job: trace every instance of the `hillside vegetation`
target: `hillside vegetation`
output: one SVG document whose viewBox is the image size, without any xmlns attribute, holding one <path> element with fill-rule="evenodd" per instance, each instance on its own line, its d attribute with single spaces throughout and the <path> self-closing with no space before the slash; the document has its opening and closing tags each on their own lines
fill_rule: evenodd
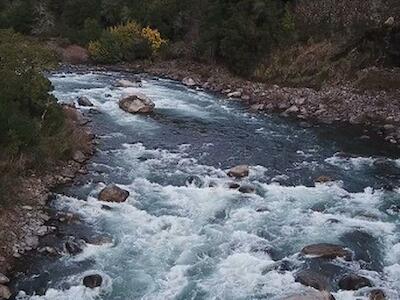
<svg viewBox="0 0 400 300">
<path fill-rule="evenodd" d="M 0 26 L 13 28 L 23 33 L 45 37 L 60 37 L 85 46 L 92 45 L 93 58 L 100 62 L 113 63 L 117 61 L 161 57 L 165 59 L 184 57 L 206 62 L 221 63 L 237 74 L 257 77 L 263 80 L 283 81 L 294 84 L 319 84 L 332 79 L 345 79 L 356 71 L 371 66 L 391 67 L 400 65 L 400 32 L 397 24 L 400 18 L 400 2 L 395 0 L 240 0 L 233 1 L 213 0 L 198 1 L 158 0 L 68 0 L 64 1 L 48 0 L 0 0 Z M 131 45 L 116 37 L 115 27 L 122 24 L 137 24 L 130 34 Z M 151 48 L 149 41 L 139 32 L 147 27 L 153 37 L 160 33 L 156 39 L 166 47 Z"/>
<path fill-rule="evenodd" d="M 17 201 L 15 191 L 19 188 L 20 180 L 34 171 L 40 171 L 45 168 L 71 156 L 74 145 L 74 134 L 63 109 L 49 93 L 52 89 L 50 81 L 42 73 L 43 69 L 54 67 L 56 59 L 54 54 L 39 43 L 23 36 L 11 30 L 0 30 L 0 168 L 0 207 L 5 206 Z"/>
</svg>

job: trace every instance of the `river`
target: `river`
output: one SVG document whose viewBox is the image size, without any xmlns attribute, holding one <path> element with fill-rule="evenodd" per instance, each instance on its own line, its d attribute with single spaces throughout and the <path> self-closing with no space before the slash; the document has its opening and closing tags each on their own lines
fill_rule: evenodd
<svg viewBox="0 0 400 300">
<path fill-rule="evenodd" d="M 72 103 L 78 96 L 87 96 L 94 104 L 94 111 L 83 107 L 79 109 L 91 117 L 93 130 L 99 140 L 98 151 L 88 164 L 88 174 L 80 176 L 75 184 L 60 190 L 52 204 L 54 209 L 71 212 L 80 216 L 86 229 L 69 229 L 73 234 L 106 236 L 111 238 L 109 242 L 99 245 L 87 243 L 82 253 L 76 256 L 64 255 L 58 259 L 37 258 L 26 274 L 21 274 L 16 287 L 21 290 L 16 300 L 59 300 L 204 299 L 277 299 L 309 289 L 294 280 L 298 270 L 308 269 L 325 274 L 335 299 L 368 299 L 369 287 L 354 291 L 339 291 L 338 281 L 344 274 L 355 273 L 365 276 L 390 299 L 400 299 L 400 239 L 399 222 L 400 196 L 398 187 L 400 176 L 400 163 L 397 150 L 386 146 L 376 139 L 361 139 L 362 130 L 346 127 L 312 126 L 276 116 L 251 113 L 238 102 L 184 86 L 177 82 L 144 75 L 143 87 L 120 88 L 115 85 L 117 79 L 132 77 L 129 73 L 87 71 L 82 73 L 59 72 L 49 76 L 55 88 L 54 94 L 60 102 Z M 355 253 L 352 261 L 337 259 L 326 261 L 304 257 L 299 253 L 303 247 L 315 243 L 343 244 Z M 131 115 L 120 110 L 117 102 L 122 96 L 138 91 L 149 96 L 156 104 L 156 111 L 150 116 Z M 244 194 L 227 186 L 233 181 L 225 172 L 238 164 L 249 164 L 250 176 L 239 183 L 254 186 L 256 193 Z M 126 203 L 103 203 L 97 200 L 98 193 L 106 184 L 116 183 L 131 193 Z M 82 286 L 82 277 L 91 273 L 101 274 L 104 280 L 101 288 L 91 290 Z M 335 180 L 324 184 L 315 184 L 315 178 L 324 175 Z"/>
</svg>

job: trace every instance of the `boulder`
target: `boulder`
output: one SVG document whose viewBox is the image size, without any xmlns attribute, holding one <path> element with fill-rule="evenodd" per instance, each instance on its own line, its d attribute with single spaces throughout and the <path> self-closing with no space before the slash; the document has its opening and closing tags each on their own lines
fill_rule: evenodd
<svg viewBox="0 0 400 300">
<path fill-rule="evenodd" d="M 4 275 L 5 274 L 0 273 L 0 284 L 5 284 L 9 283 L 9 278 Z"/>
<path fill-rule="evenodd" d="M 390 16 L 392 17 L 390 17 L 385 21 L 384 25 L 388 27 L 392 27 L 395 23 L 395 21 L 394 17 Z"/>
<path fill-rule="evenodd" d="M 119 102 L 119 107 L 123 110 L 129 113 L 135 114 L 136 113 L 140 113 L 147 114 L 153 112 L 155 105 L 153 101 L 145 95 L 137 93 L 137 94 L 132 95 L 122 99 Z"/>
<path fill-rule="evenodd" d="M 295 281 L 300 283 L 306 286 L 312 287 L 320 291 L 329 290 L 329 284 L 328 280 L 324 276 L 317 273 L 311 270 L 302 270 L 295 275 Z"/>
<path fill-rule="evenodd" d="M 9 288 L 6 286 L 0 284 L 0 299 L 10 299 L 12 295 L 12 294 Z"/>
<path fill-rule="evenodd" d="M 226 95 L 230 98 L 240 98 L 242 96 L 242 92 L 240 91 L 236 91 L 229 93 Z"/>
<path fill-rule="evenodd" d="M 109 202 L 116 202 L 118 203 L 125 202 L 129 196 L 129 192 L 118 187 L 119 186 L 114 185 L 110 185 L 103 189 L 99 194 L 98 198 L 100 201 Z"/>
<path fill-rule="evenodd" d="M 376 290 L 372 290 L 369 295 L 369 300 L 385 300 L 386 298 L 385 294 L 382 290 L 378 289 L 374 289 Z"/>
<path fill-rule="evenodd" d="M 247 165 L 239 165 L 235 167 L 234 167 L 228 171 L 227 175 L 231 177 L 240 178 L 247 177 L 249 174 L 249 166 Z"/>
<path fill-rule="evenodd" d="M 285 111 L 286 114 L 296 114 L 300 111 L 298 107 L 295 105 L 292 106 Z"/>
<path fill-rule="evenodd" d="M 338 283 L 339 288 L 343 290 L 357 290 L 364 287 L 372 287 L 372 285 L 369 279 L 365 277 L 357 275 L 358 274 L 348 274 L 341 278 Z"/>
<path fill-rule="evenodd" d="M 89 275 L 84 277 L 83 281 L 83 285 L 86 287 L 93 289 L 101 286 L 103 281 L 103 279 L 100 275 L 96 274 L 92 274 L 94 275 Z"/>
<path fill-rule="evenodd" d="M 251 185 L 244 185 L 239 188 L 239 192 L 247 194 L 254 193 L 255 191 L 255 187 Z"/>
<path fill-rule="evenodd" d="M 86 155 L 81 151 L 76 151 L 73 155 L 73 160 L 76 162 L 80 163 L 84 163 L 87 159 Z"/>
<path fill-rule="evenodd" d="M 344 258 L 347 260 L 351 260 L 353 255 L 351 251 L 343 247 L 343 246 L 325 243 L 320 243 L 322 244 L 315 244 L 307 246 L 302 249 L 301 254 L 309 256 L 313 256 L 326 259 L 334 259 L 339 257 Z"/>
<path fill-rule="evenodd" d="M 189 77 L 185 77 L 182 81 L 183 84 L 187 86 L 192 87 L 196 85 L 196 83 L 193 79 Z"/>
<path fill-rule="evenodd" d="M 65 248 L 68 253 L 72 255 L 76 255 L 82 252 L 83 251 L 84 243 L 83 241 L 74 239 L 75 238 L 72 238 L 65 242 Z"/>
<path fill-rule="evenodd" d="M 82 97 L 78 97 L 77 101 L 80 106 L 88 107 L 92 107 L 93 105 L 93 104 L 87 97 L 81 96 Z"/>
<path fill-rule="evenodd" d="M 70 45 L 62 50 L 62 60 L 64 63 L 77 64 L 84 64 L 88 63 L 89 59 L 89 55 L 88 51 L 84 48 L 77 45 Z"/>
</svg>

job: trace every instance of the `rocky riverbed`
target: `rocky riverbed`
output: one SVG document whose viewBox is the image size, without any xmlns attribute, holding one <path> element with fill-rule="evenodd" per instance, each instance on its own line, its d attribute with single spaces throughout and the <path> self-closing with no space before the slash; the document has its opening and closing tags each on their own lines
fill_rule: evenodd
<svg viewBox="0 0 400 300">
<path fill-rule="evenodd" d="M 247 298 L 284 299 L 398 299 L 398 274 L 399 240 L 397 219 L 399 210 L 399 154 L 396 145 L 382 144 L 380 140 L 360 138 L 363 133 L 351 126 L 340 128 L 333 125 L 307 127 L 286 118 L 249 112 L 248 107 L 227 97 L 209 93 L 187 78 L 184 83 L 143 75 L 141 84 L 134 84 L 139 75 L 129 72 L 102 71 L 75 68 L 49 76 L 55 87 L 55 95 L 62 103 L 74 103 L 81 98 L 79 109 L 91 115 L 94 130 L 99 140 L 98 152 L 88 164 L 88 173 L 81 176 L 75 184 L 60 190 L 52 204 L 55 211 L 64 214 L 50 219 L 47 225 L 60 228 L 41 241 L 42 256 L 35 256 L 28 262 L 29 270 L 19 274 L 13 283 L 18 300 L 79 299 L 189 299 L 195 297 L 202 299 L 240 299 Z M 140 93 L 152 100 L 152 112 L 144 114 L 122 109 L 119 102 L 127 96 Z"/>
</svg>

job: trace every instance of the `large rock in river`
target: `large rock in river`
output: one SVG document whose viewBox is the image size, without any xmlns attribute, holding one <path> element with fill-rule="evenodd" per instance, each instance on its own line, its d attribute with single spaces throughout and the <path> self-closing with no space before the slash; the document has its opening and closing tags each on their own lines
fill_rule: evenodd
<svg viewBox="0 0 400 300">
<path fill-rule="evenodd" d="M 119 103 L 119 107 L 123 110 L 132 114 L 139 113 L 147 114 L 153 112 L 155 105 L 153 101 L 149 98 L 143 94 L 137 93 L 138 94 L 131 95 L 127 97 L 120 100 Z"/>
<path fill-rule="evenodd" d="M 94 106 L 92 102 L 86 97 L 84 96 L 80 96 L 82 97 L 78 97 L 77 101 L 80 106 L 89 107 L 90 107 Z"/>
<path fill-rule="evenodd" d="M 372 285 L 369 279 L 365 277 L 355 274 L 349 274 L 347 275 L 346 275 L 340 279 L 338 284 L 340 289 L 345 290 L 357 290 L 364 287 L 372 287 Z"/>
<path fill-rule="evenodd" d="M 318 257 L 328 259 L 334 259 L 339 257 L 343 258 L 347 260 L 351 260 L 352 258 L 353 253 L 349 250 L 339 245 L 330 244 L 324 243 L 320 243 L 322 244 L 315 244 L 307 246 L 302 249 L 301 254 L 306 255 Z"/>
<path fill-rule="evenodd" d="M 129 196 L 129 192 L 118 187 L 119 186 L 114 185 L 110 185 L 103 189 L 99 194 L 98 198 L 100 201 L 109 202 L 115 202 L 119 203 L 127 201 L 126 200 Z"/>
<path fill-rule="evenodd" d="M 247 177 L 249 174 L 249 166 L 247 165 L 241 165 L 234 167 L 228 171 L 228 176 L 233 177 L 240 178 Z"/>
<path fill-rule="evenodd" d="M 83 281 L 83 285 L 86 287 L 91 288 L 93 289 L 101 286 L 103 281 L 102 277 L 101 276 L 97 274 L 92 274 L 94 275 L 89 275 L 85 277 L 84 277 Z"/>
<path fill-rule="evenodd" d="M 299 272 L 298 272 L 295 277 L 295 281 L 300 283 L 306 286 L 312 287 L 318 290 L 323 291 L 329 290 L 329 283 L 327 279 L 322 275 L 315 272 L 311 270 L 303 270 Z"/>
</svg>

